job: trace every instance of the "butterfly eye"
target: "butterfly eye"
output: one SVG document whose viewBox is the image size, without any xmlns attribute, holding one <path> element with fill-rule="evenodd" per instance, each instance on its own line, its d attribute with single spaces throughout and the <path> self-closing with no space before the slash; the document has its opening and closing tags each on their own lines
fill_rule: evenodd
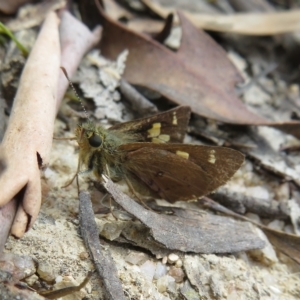
<svg viewBox="0 0 300 300">
<path fill-rule="evenodd" d="M 97 148 L 97 147 L 101 146 L 102 142 L 102 138 L 100 136 L 93 134 L 93 135 L 88 138 L 88 139 L 90 146 Z"/>
</svg>

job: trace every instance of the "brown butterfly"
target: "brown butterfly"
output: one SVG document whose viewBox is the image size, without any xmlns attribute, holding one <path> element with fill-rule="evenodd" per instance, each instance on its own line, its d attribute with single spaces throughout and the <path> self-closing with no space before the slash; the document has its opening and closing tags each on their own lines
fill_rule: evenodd
<svg viewBox="0 0 300 300">
<path fill-rule="evenodd" d="M 237 151 L 230 148 L 186 144 L 182 144 L 190 116 L 190 108 L 186 106 L 181 106 L 153 116 L 119 124 L 106 129 L 89 121 L 77 127 L 76 136 L 79 147 L 79 163 L 78 172 L 83 164 L 101 181 L 103 173 L 116 182 L 125 179 L 130 188 L 140 194 L 153 195 L 160 199 L 164 199 L 172 203 L 178 200 L 190 200 L 198 198 L 211 192 L 227 182 L 239 168 L 244 160 L 244 155 Z"/>
</svg>

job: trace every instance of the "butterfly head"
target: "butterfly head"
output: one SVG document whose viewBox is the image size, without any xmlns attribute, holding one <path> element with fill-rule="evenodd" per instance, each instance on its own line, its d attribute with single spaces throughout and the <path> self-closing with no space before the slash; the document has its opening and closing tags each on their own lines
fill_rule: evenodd
<svg viewBox="0 0 300 300">
<path fill-rule="evenodd" d="M 90 122 L 88 122 L 81 125 L 78 125 L 76 132 L 77 141 L 80 147 L 90 147 L 99 149 L 99 148 L 103 147 L 104 133 L 100 132 L 98 128 L 96 128 L 94 124 Z"/>
</svg>

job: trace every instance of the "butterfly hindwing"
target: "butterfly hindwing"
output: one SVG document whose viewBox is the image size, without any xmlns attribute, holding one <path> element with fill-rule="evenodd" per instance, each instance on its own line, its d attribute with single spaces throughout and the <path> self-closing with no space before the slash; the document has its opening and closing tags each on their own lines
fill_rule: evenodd
<svg viewBox="0 0 300 300">
<path fill-rule="evenodd" d="M 240 152 L 224 147 L 215 147 L 194 145 L 174 144 L 134 143 L 123 145 L 120 149 L 128 151 L 124 165 L 124 167 L 140 179 L 152 190 L 162 198 L 171 202 L 198 198 L 213 191 L 220 186 L 226 183 L 238 169 L 244 160 L 244 156 Z"/>
</svg>

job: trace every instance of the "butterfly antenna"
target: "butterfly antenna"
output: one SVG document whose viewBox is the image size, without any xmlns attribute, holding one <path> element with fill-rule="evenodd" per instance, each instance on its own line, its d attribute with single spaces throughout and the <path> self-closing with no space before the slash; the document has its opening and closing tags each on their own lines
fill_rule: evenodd
<svg viewBox="0 0 300 300">
<path fill-rule="evenodd" d="M 85 114 L 87 119 L 90 120 L 89 116 L 82 101 L 77 92 L 71 80 L 70 80 L 66 70 L 64 67 L 60 67 L 69 83 L 69 84 L 73 90 L 77 99 L 78 99 Z"/>
</svg>

